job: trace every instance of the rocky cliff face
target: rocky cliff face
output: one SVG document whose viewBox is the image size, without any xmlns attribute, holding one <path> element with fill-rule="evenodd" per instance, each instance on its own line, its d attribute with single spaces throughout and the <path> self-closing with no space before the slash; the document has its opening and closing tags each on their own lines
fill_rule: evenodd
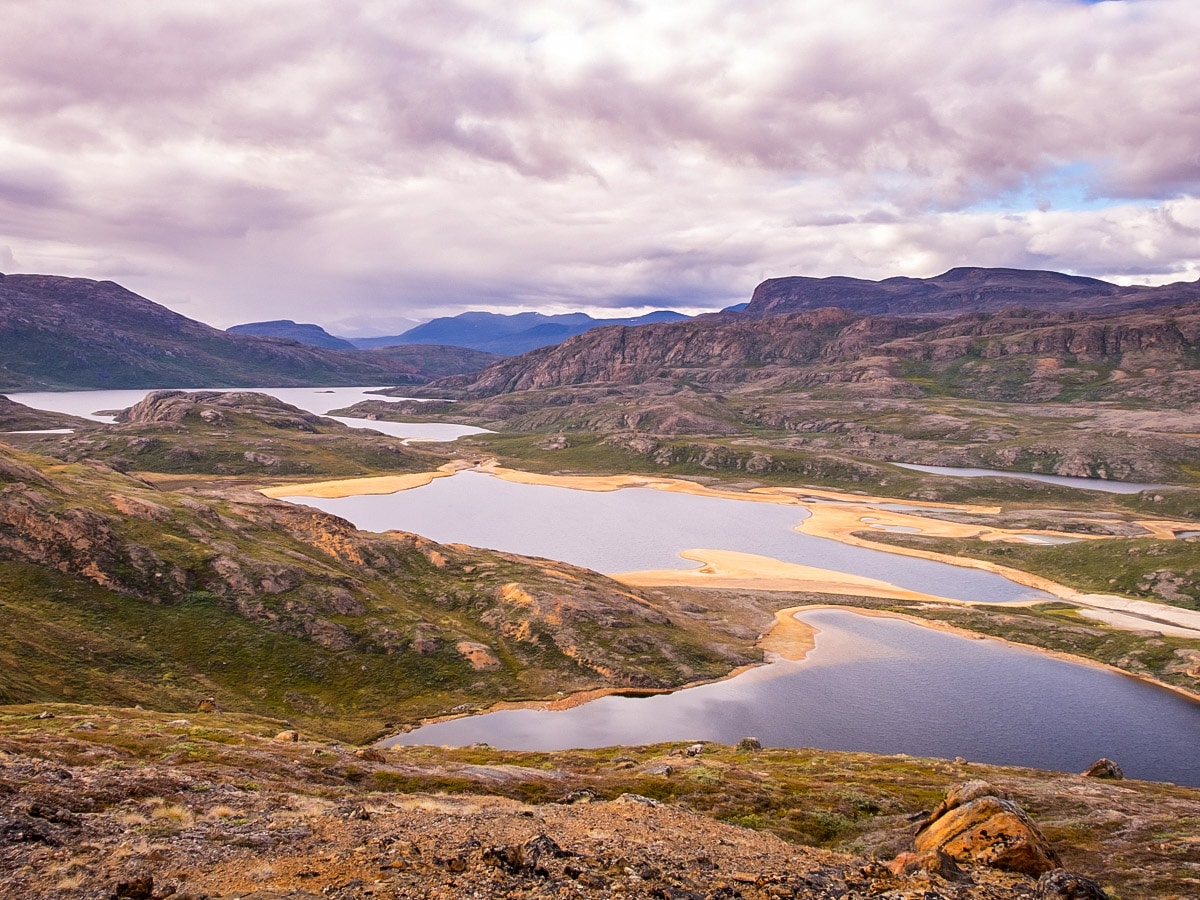
<svg viewBox="0 0 1200 900">
<path fill-rule="evenodd" d="M 1200 348 L 1200 311 L 1194 306 L 1163 312 L 1136 312 L 1107 315 L 1020 310 L 964 316 L 949 322 L 928 318 L 859 315 L 838 308 L 749 319 L 716 316 L 685 323 L 596 330 L 559 345 L 495 364 L 475 375 L 441 379 L 428 388 L 430 393 L 472 398 L 589 384 L 670 384 L 682 381 L 713 386 L 784 380 L 793 385 L 879 381 L 884 393 L 899 390 L 895 361 L 909 360 L 936 364 L 939 371 L 960 362 L 1013 359 L 1016 373 L 1023 377 L 1024 360 L 1037 357 L 1039 364 L 1077 365 L 1083 363 L 1170 371 L 1195 369 Z M 1026 399 L 1053 399 L 1038 395 Z M 971 391 L 969 380 L 961 388 Z"/>
</svg>

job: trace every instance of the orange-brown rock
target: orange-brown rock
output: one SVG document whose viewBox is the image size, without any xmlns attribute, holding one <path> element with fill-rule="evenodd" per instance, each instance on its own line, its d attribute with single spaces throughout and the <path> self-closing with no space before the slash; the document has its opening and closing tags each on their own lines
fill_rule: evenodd
<svg viewBox="0 0 1200 900">
<path fill-rule="evenodd" d="M 914 842 L 918 853 L 940 850 L 958 862 L 993 867 L 1035 876 L 1060 866 L 1058 857 L 1032 820 L 1012 801 L 984 792 L 991 786 L 984 782 L 972 782 L 952 788 L 946 800 L 919 831 Z"/>
</svg>

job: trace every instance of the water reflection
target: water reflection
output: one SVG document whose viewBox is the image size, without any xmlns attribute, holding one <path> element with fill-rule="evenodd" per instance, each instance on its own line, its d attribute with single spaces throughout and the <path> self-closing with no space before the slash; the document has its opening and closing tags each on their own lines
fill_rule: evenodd
<svg viewBox="0 0 1200 900">
<path fill-rule="evenodd" d="M 1104 669 L 1068 662 L 993 640 L 959 636 L 893 618 L 873 617 L 842 610 L 811 610 L 799 617 L 819 629 L 815 650 L 801 663 L 777 662 L 726 681 L 647 698 L 607 697 L 565 711 L 509 710 L 435 724 L 387 740 L 387 744 L 467 745 L 481 741 L 503 749 L 547 750 L 697 740 L 733 743 L 752 734 L 768 746 L 811 747 L 945 757 L 963 756 L 971 760 L 1079 772 L 1101 755 L 1116 759 L 1129 776 L 1200 785 L 1200 756 L 1186 751 L 1200 743 L 1200 704 L 1165 690 Z"/>
</svg>

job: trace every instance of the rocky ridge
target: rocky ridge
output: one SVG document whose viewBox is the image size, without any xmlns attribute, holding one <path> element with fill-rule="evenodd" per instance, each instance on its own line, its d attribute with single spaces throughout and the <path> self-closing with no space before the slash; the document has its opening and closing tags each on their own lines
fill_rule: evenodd
<svg viewBox="0 0 1200 900">
<path fill-rule="evenodd" d="M 1096 390 L 1104 396 L 1120 397 L 1134 388 L 1121 383 L 1140 373 L 1157 380 L 1170 371 L 1194 380 L 1200 336 L 1200 311 L 1191 306 L 1167 312 L 1136 312 L 1111 315 L 1010 310 L 993 315 L 974 313 L 949 322 L 926 318 L 870 317 L 836 308 L 774 315 L 765 319 L 706 317 L 693 322 L 595 330 L 558 345 L 494 364 L 476 374 L 443 378 L 427 387 L 429 394 L 470 399 L 580 385 L 693 384 L 706 387 L 756 385 L 777 391 L 819 388 L 825 385 L 872 385 L 877 396 L 921 396 L 920 378 L 944 377 L 948 393 L 984 399 L 1051 401 L 1081 381 L 1112 381 Z M 1198 388 L 1187 381 L 1174 387 L 1189 396 Z"/>
<path fill-rule="evenodd" d="M 793 276 L 769 279 L 757 286 L 744 313 L 759 316 L 829 307 L 840 307 L 869 315 L 957 315 L 966 312 L 991 312 L 1014 307 L 1059 311 L 1144 309 L 1200 300 L 1200 282 L 1181 282 L 1160 287 L 1124 287 L 1097 279 L 1052 272 L 997 268 L 959 267 L 929 279 L 898 277 L 875 281 L 845 277 L 814 278 Z"/>
</svg>

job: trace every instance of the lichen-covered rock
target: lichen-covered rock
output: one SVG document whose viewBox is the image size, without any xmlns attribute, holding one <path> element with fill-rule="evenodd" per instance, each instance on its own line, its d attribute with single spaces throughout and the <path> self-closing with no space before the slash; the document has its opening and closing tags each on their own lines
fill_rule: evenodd
<svg viewBox="0 0 1200 900">
<path fill-rule="evenodd" d="M 1007 870 L 1035 876 L 1060 866 L 1058 856 L 1031 819 L 1012 801 L 987 792 L 994 789 L 985 782 L 969 782 L 951 789 L 946 799 L 918 832 L 914 842 L 917 852 L 942 851 L 958 862 Z"/>
<path fill-rule="evenodd" d="M 1059 868 L 1041 875 L 1037 887 L 1039 900 L 1109 900 L 1108 896 L 1098 883 L 1087 877 Z"/>
<path fill-rule="evenodd" d="M 1101 758 L 1095 762 L 1086 770 L 1082 774 L 1083 776 L 1097 778 L 1119 780 L 1124 779 L 1124 775 L 1119 765 L 1107 758 Z"/>
</svg>

